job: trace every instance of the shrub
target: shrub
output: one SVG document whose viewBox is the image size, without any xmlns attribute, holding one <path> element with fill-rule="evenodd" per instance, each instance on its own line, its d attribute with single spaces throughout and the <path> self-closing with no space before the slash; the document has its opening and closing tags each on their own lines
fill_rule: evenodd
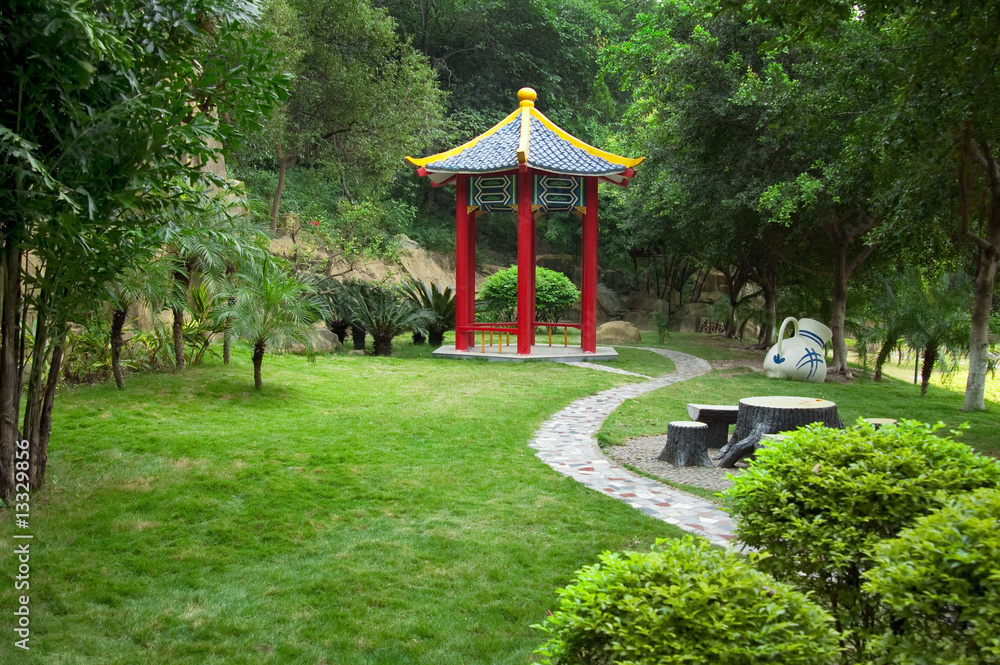
<svg viewBox="0 0 1000 665">
<path fill-rule="evenodd" d="M 393 337 L 411 330 L 425 331 L 431 315 L 410 300 L 403 298 L 397 289 L 381 285 L 368 285 L 364 288 L 351 289 L 347 296 L 352 314 L 352 322 L 371 335 L 374 341 L 374 355 L 391 356 Z"/>
<path fill-rule="evenodd" d="M 866 591 L 879 596 L 895 615 L 894 629 L 874 640 L 873 650 L 882 652 L 891 662 L 909 664 L 935 663 L 961 665 L 1000 662 L 1000 571 L 997 567 L 1000 553 L 1000 490 L 981 489 L 950 499 L 942 508 L 917 520 L 914 526 L 902 531 L 897 538 L 880 543 L 875 548 L 875 565 L 867 574 Z"/>
<path fill-rule="evenodd" d="M 688 663 L 743 664 L 772 662 L 787 665 L 830 663 L 836 651 L 836 635 L 830 624 L 830 617 L 802 594 L 760 572 L 738 554 L 714 548 L 705 541 L 689 537 L 673 541 L 659 541 L 650 553 L 602 553 L 599 563 L 581 569 L 571 585 L 560 591 L 560 608 L 537 627 L 552 637 L 538 649 L 543 664 L 620 664 L 624 665 Z"/>
<path fill-rule="evenodd" d="M 579 292 L 570 280 L 561 273 L 541 267 L 536 267 L 536 288 L 535 292 L 536 310 L 536 320 L 546 322 L 556 322 L 579 298 Z M 507 269 L 497 272 L 486 279 L 480 292 L 480 304 L 486 315 L 501 321 L 515 321 L 517 313 L 517 267 L 513 266 Z"/>
<path fill-rule="evenodd" d="M 658 337 L 658 343 L 663 344 L 666 338 L 670 336 L 669 328 L 670 320 L 670 314 L 657 310 L 653 310 L 650 314 L 650 321 Z"/>
<path fill-rule="evenodd" d="M 877 430 L 860 422 L 856 428 L 841 430 L 812 425 L 789 435 L 783 442 L 770 444 L 756 453 L 757 459 L 726 494 L 731 515 L 737 520 L 737 537 L 751 547 L 768 550 L 759 567 L 778 578 L 810 591 L 833 613 L 838 629 L 853 648 L 847 652 L 849 660 L 865 661 L 866 640 L 884 630 L 890 618 L 874 597 L 862 589 L 863 576 L 871 566 L 874 547 L 882 540 L 894 537 L 920 517 L 940 506 L 949 494 L 996 486 L 1000 480 L 1000 465 L 974 453 L 971 448 L 935 434 L 942 427 L 907 421 Z"/>
<path fill-rule="evenodd" d="M 437 346 L 443 344 L 444 333 L 455 327 L 456 300 L 451 288 L 447 287 L 442 291 L 437 284 L 427 285 L 421 280 L 413 278 L 401 286 L 403 294 L 417 305 L 427 311 L 430 318 L 427 324 L 428 337 L 430 344 Z M 415 338 L 421 331 L 414 331 Z"/>
</svg>

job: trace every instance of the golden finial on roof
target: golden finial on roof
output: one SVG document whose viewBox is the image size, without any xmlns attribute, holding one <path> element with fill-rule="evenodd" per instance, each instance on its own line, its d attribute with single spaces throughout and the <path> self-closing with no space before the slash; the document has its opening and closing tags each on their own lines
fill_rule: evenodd
<svg viewBox="0 0 1000 665">
<path fill-rule="evenodd" d="M 534 107 L 534 102 L 537 98 L 537 94 L 535 90 L 529 87 L 524 87 L 519 90 L 517 95 L 520 102 L 520 107 Z"/>
</svg>

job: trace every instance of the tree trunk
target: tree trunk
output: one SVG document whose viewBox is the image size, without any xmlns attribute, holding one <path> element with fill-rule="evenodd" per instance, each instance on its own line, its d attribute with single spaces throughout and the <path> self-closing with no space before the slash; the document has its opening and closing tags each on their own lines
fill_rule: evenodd
<svg viewBox="0 0 1000 665">
<path fill-rule="evenodd" d="M 707 454 L 707 437 L 708 425 L 698 422 L 678 421 L 668 423 L 667 443 L 657 459 L 671 464 L 678 467 L 713 467 L 712 463 Z"/>
<path fill-rule="evenodd" d="M 733 468 L 736 463 L 749 456 L 761 447 L 760 441 L 764 434 L 773 434 L 794 430 L 802 426 L 818 421 L 829 427 L 843 429 L 843 424 L 837 412 L 836 406 L 829 402 L 818 404 L 814 407 L 793 408 L 780 406 L 779 402 L 784 401 L 792 402 L 806 400 L 806 398 L 756 398 L 757 400 L 773 400 L 776 405 L 748 404 L 746 400 L 741 401 L 737 422 L 730 440 L 717 456 L 720 468 Z"/>
<path fill-rule="evenodd" d="M 833 255 L 834 266 L 833 275 L 833 297 L 831 311 L 830 327 L 832 334 L 831 344 L 833 352 L 833 357 L 828 371 L 843 374 L 848 378 L 853 377 L 847 362 L 847 348 L 844 328 L 846 319 L 846 310 L 848 293 L 847 284 L 849 273 L 847 267 L 847 259 L 848 243 L 846 238 L 839 237 L 834 240 Z"/>
<path fill-rule="evenodd" d="M 262 387 L 262 376 L 261 371 L 263 358 L 266 348 L 266 343 L 263 341 L 259 341 L 255 343 L 252 358 L 254 369 L 254 377 L 255 389 L 260 390 Z"/>
<path fill-rule="evenodd" d="M 37 488 L 41 487 L 44 483 L 47 464 L 47 449 L 49 444 L 52 426 L 52 411 L 63 355 L 65 332 L 60 332 L 52 353 L 41 415 L 37 450 L 35 454 L 35 461 L 32 466 L 32 487 Z"/>
<path fill-rule="evenodd" d="M 873 381 L 878 382 L 882 379 L 882 370 L 883 366 L 888 359 L 894 347 L 898 344 L 899 338 L 895 333 L 887 333 L 886 339 L 881 347 L 878 355 L 876 359 Z"/>
<path fill-rule="evenodd" d="M 227 327 L 224 333 L 223 346 L 223 359 L 224 365 L 229 365 L 231 362 L 231 356 L 232 334 L 230 329 L 231 325 L 231 321 L 227 323 Z"/>
<path fill-rule="evenodd" d="M 392 336 L 373 336 L 374 348 L 374 354 L 377 356 L 390 356 L 392 352 Z"/>
<path fill-rule="evenodd" d="M 764 313 L 765 317 L 761 340 L 761 347 L 768 348 L 776 342 L 775 338 L 777 330 L 777 299 L 775 279 L 775 269 L 772 267 L 763 274 L 760 279 L 760 284 L 762 295 L 764 302 Z"/>
<path fill-rule="evenodd" d="M 925 346 L 924 353 L 923 363 L 921 367 L 921 397 L 926 394 L 933 371 L 938 355 L 938 341 L 932 341 Z"/>
<path fill-rule="evenodd" d="M 276 153 L 278 160 L 278 182 L 273 196 L 269 228 L 272 233 L 276 231 L 280 207 L 280 203 L 285 183 L 286 173 L 287 167 L 291 159 L 291 155 L 283 154 L 282 147 L 279 143 L 276 147 Z"/>
<path fill-rule="evenodd" d="M 424 334 L 419 331 L 414 330 L 412 334 L 412 340 L 414 345 L 422 345 L 426 343 L 427 339 Z"/>
<path fill-rule="evenodd" d="M 18 315 L 21 285 L 21 251 L 12 235 L 8 234 L 3 247 L 3 299 L 0 317 L 0 499 L 8 502 L 14 493 L 14 451 L 20 438 L 18 423 L 20 408 L 20 371 L 18 357 L 20 338 L 20 320 Z"/>
<path fill-rule="evenodd" d="M 974 285 L 969 342 L 969 366 L 963 410 L 985 410 L 985 386 L 988 363 L 990 314 L 993 301 L 998 260 L 1000 256 L 1000 167 L 988 142 L 972 139 L 971 122 L 967 122 L 962 133 L 963 157 L 960 161 L 958 175 L 960 236 L 976 245 L 979 251 L 978 263 Z M 979 234 L 971 229 L 973 190 L 970 164 L 975 164 L 982 168 L 988 183 L 988 211 Z"/>
<path fill-rule="evenodd" d="M 111 331 L 111 349 L 113 372 L 116 384 L 119 389 L 124 389 L 125 386 L 121 364 L 121 350 L 124 344 L 122 335 L 123 329 L 127 316 L 127 307 L 122 309 L 116 309 L 113 313 Z"/>
<path fill-rule="evenodd" d="M 184 370 L 185 364 L 183 338 L 183 325 L 184 307 L 172 307 L 173 317 L 173 322 L 172 327 L 175 364 L 177 370 Z"/>
<path fill-rule="evenodd" d="M 355 350 L 365 350 L 365 345 L 366 331 L 362 328 L 355 325 L 351 325 L 353 346 Z"/>
<path fill-rule="evenodd" d="M 435 346 L 441 346 L 444 342 L 444 338 L 445 330 L 436 328 L 431 328 L 429 331 L 429 336 L 428 340 L 430 345 Z"/>
<path fill-rule="evenodd" d="M 327 327 L 343 344 L 346 340 L 346 330 L 350 327 L 348 323 L 342 319 L 338 319 L 336 320 L 328 320 L 325 322 Z"/>
</svg>

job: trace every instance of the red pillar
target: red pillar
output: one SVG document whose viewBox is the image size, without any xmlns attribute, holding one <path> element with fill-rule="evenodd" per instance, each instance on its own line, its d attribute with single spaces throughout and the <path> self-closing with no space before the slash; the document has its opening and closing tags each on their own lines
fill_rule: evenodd
<svg viewBox="0 0 1000 665">
<path fill-rule="evenodd" d="M 468 286 L 466 297 L 467 318 L 470 325 L 475 323 L 476 271 L 475 273 L 476 257 L 477 221 L 478 211 L 472 211 L 469 216 L 468 250 L 467 275 L 466 282 Z M 475 347 L 475 332 L 471 330 L 468 334 L 468 344 Z"/>
<path fill-rule="evenodd" d="M 529 355 L 533 341 L 535 316 L 534 286 L 535 264 L 535 225 L 531 208 L 532 194 L 531 188 L 532 174 L 525 168 L 518 173 L 518 306 L 517 325 L 518 329 L 517 350 L 518 355 Z"/>
<path fill-rule="evenodd" d="M 587 177 L 586 182 L 586 210 L 583 221 L 582 244 L 581 333 L 581 346 L 584 353 L 596 353 L 596 307 L 597 261 L 598 213 L 598 183 L 596 177 Z"/>
<path fill-rule="evenodd" d="M 470 254 L 470 247 L 474 245 L 474 237 L 470 239 L 471 231 L 470 216 L 468 210 L 468 175 L 458 175 L 456 179 L 456 321 L 455 347 L 457 351 L 466 351 L 469 347 L 470 334 L 466 329 L 474 320 L 469 314 L 474 314 L 474 310 L 470 311 L 468 304 L 471 298 L 474 302 L 475 285 L 474 280 L 470 284 L 469 275 L 474 272 L 474 259 Z"/>
</svg>

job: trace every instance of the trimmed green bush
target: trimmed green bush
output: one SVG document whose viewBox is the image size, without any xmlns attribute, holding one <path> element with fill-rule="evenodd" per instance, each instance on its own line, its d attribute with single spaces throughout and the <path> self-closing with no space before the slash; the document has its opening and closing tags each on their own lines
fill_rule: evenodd
<svg viewBox="0 0 1000 665">
<path fill-rule="evenodd" d="M 903 530 L 897 538 L 880 543 L 875 550 L 875 565 L 868 573 L 864 591 L 879 596 L 895 615 L 894 629 L 873 640 L 873 651 L 882 653 L 889 662 L 905 664 L 928 664 L 971 665 L 1000 662 L 1000 490 L 981 489 L 951 499 L 940 509 L 917 520 L 913 527 Z"/>
<path fill-rule="evenodd" d="M 560 591 L 560 608 L 537 627 L 551 636 L 538 650 L 543 665 L 594 664 L 657 665 L 680 664 L 747 665 L 767 662 L 788 665 L 831 663 L 837 650 L 836 637 L 828 615 L 801 593 L 754 569 L 745 558 L 689 536 L 675 541 L 659 541 L 650 553 L 602 553 L 599 563 L 578 570 L 574 583 Z"/>
<path fill-rule="evenodd" d="M 536 320 L 544 322 L 557 322 L 564 312 L 578 301 L 580 294 L 571 281 L 562 273 L 541 267 L 536 267 Z M 479 302 L 486 316 L 502 321 L 515 321 L 517 314 L 517 265 L 487 277 L 479 294 Z"/>
<path fill-rule="evenodd" d="M 931 426 L 910 420 L 876 430 L 860 421 L 856 427 L 840 430 L 812 424 L 756 452 L 756 460 L 726 494 L 729 510 L 737 522 L 736 536 L 745 544 L 768 552 L 758 565 L 762 570 L 808 591 L 832 613 L 843 636 L 852 648 L 844 653 L 849 661 L 866 662 L 867 640 L 885 631 L 891 619 L 875 597 L 863 590 L 864 575 L 872 565 L 873 548 L 883 540 L 895 537 L 918 518 L 941 506 L 949 495 L 1000 484 L 1000 465 L 977 454 L 967 446 L 936 434 L 944 425 Z"/>
</svg>

